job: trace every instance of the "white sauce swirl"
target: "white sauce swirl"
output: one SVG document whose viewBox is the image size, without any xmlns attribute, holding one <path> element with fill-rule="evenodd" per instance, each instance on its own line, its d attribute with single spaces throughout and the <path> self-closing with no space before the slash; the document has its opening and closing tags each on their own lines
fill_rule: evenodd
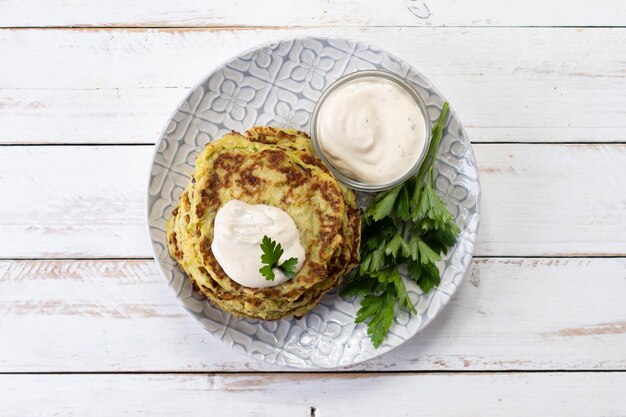
<svg viewBox="0 0 626 417">
<path fill-rule="evenodd" d="M 344 175 L 370 185 L 382 185 L 393 181 L 403 176 L 413 167 L 424 151 L 426 134 L 426 123 L 420 107 L 406 90 L 394 81 L 381 77 L 367 76 L 346 82 L 330 93 L 320 107 L 316 127 L 318 140 L 326 157 L 333 166 Z"/>
<path fill-rule="evenodd" d="M 299 233 L 295 223 L 288 213 L 279 208 L 263 204 L 253 205 L 237 200 L 231 200 L 222 206 L 217 212 L 214 223 L 214 235 L 211 247 L 213 254 L 224 271 L 231 279 L 245 287 L 260 288 L 275 286 L 290 280 L 278 267 L 273 269 L 276 278 L 272 281 L 268 281 L 258 270 L 262 267 L 261 256 L 263 252 L 260 247 L 262 238 L 266 235 L 281 245 L 284 251 L 280 259 L 279 264 L 292 257 L 299 259 L 296 270 L 300 270 L 305 260 L 305 250 L 299 241 Z"/>
</svg>

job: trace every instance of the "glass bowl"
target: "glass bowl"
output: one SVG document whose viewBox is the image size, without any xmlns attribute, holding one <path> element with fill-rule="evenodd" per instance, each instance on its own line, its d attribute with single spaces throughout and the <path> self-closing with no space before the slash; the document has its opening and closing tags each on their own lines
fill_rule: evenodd
<svg viewBox="0 0 626 417">
<path fill-rule="evenodd" d="M 353 189 L 366 192 L 376 192 L 386 190 L 394 187 L 404 182 L 416 174 L 426 155 L 431 139 L 431 121 L 428 115 L 426 104 L 414 87 L 406 80 L 393 73 L 376 70 L 364 70 L 351 73 L 342 77 L 329 86 L 322 94 L 316 104 L 312 114 L 310 130 L 312 143 L 317 154 L 340 182 Z M 319 112 L 327 97 L 339 87 L 358 78 L 375 77 L 384 78 L 394 82 L 406 91 L 409 95 L 414 100 L 421 112 L 425 122 L 425 141 L 419 157 L 411 168 L 404 174 L 400 177 L 390 182 L 381 184 L 367 184 L 344 174 L 334 167 L 323 151 L 318 135 L 318 118 Z"/>
</svg>

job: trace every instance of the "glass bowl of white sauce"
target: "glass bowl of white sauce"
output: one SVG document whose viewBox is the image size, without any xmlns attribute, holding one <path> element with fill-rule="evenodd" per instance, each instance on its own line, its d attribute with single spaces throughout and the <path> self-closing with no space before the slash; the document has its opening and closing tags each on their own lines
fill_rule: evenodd
<svg viewBox="0 0 626 417">
<path fill-rule="evenodd" d="M 373 192 L 390 189 L 415 175 L 426 155 L 431 138 L 431 123 L 424 101 L 410 83 L 393 73 L 375 70 L 353 72 L 339 79 L 326 89 L 316 104 L 311 121 L 311 138 L 316 152 L 333 173 L 337 179 L 349 187 L 360 191 Z"/>
</svg>

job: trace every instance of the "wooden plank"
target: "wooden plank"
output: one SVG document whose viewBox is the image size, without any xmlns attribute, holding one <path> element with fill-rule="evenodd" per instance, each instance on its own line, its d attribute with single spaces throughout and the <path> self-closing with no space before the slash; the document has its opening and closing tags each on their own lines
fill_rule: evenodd
<svg viewBox="0 0 626 417">
<path fill-rule="evenodd" d="M 544 255 L 575 256 L 586 255 L 626 255 L 626 223 L 623 216 L 626 211 L 626 188 L 622 185 L 626 174 L 626 145 L 474 145 L 479 167 L 482 193 L 481 225 L 476 253 L 482 255 L 508 254 L 521 256 Z"/>
<path fill-rule="evenodd" d="M 148 242 L 144 203 L 152 151 L 152 146 L 98 147 L 84 147 L 66 146 L 21 147 L 0 147 L 0 194 L 4 196 L 0 211 L 0 252 L 4 258 L 23 257 L 124 257 L 151 256 L 151 250 Z"/>
<path fill-rule="evenodd" d="M 586 374 L 543 373 L 536 374 L 355 374 L 179 375 L 0 375 L 0 414 L 17 417 L 37 415 L 130 416 L 139 413 L 154 416 L 190 416 L 203 415 L 236 416 L 246 415 L 273 416 L 378 416 L 387 414 L 411 416 L 416 414 L 444 416 L 520 416 L 539 415 L 581 417 L 620 416 L 626 412 L 626 375 L 622 373 Z"/>
<path fill-rule="evenodd" d="M 493 28 L 298 28 L 286 30 L 142 30 L 0 30 L 0 55 L 6 57 L 0 69 L 0 143 L 154 143 L 171 113 L 191 88 L 213 68 L 239 52 L 267 41 L 302 35 L 329 35 L 360 39 L 386 49 L 416 66 L 445 94 L 461 117 L 473 141 L 520 142 L 603 142 L 624 141 L 626 113 L 626 70 L 622 58 L 626 45 L 626 31 L 617 29 Z"/>
<path fill-rule="evenodd" d="M 530 0 L 519 2 L 512 0 L 488 0 L 480 2 L 460 2 L 452 0 L 371 0 L 366 2 L 355 0 L 344 1 L 314 0 L 294 3 L 288 0 L 271 0 L 260 2 L 253 0 L 240 0 L 235 3 L 216 1 L 190 0 L 182 3 L 163 0 L 124 1 L 114 0 L 104 3 L 93 0 L 58 0 L 42 2 L 35 0 L 4 0 L 0 17 L 0 27 L 77 26 L 250 26 L 479 26 L 623 26 L 626 9 L 623 2 L 616 0 L 604 0 L 595 6 L 581 0 L 554 0 L 550 1 Z"/>
<path fill-rule="evenodd" d="M 0 261 L 0 327 L 3 331 L 3 341 L 0 345 L 0 372 L 89 372 L 148 371 L 152 372 L 223 371 L 235 372 L 277 370 L 233 351 L 216 340 L 182 309 L 152 261 L 140 260 L 84 261 Z M 626 370 L 626 314 L 622 298 L 607 296 L 607 292 L 620 295 L 626 292 L 626 259 L 483 259 L 474 260 L 470 273 L 450 304 L 428 328 L 396 350 L 351 369 L 375 371 L 420 370 L 583 370 Z"/>
<path fill-rule="evenodd" d="M 0 252 L 4 258 L 149 257 L 151 253 L 146 236 L 144 206 L 147 177 L 153 150 L 152 146 L 107 146 L 101 147 L 53 146 L 31 147 L 0 147 L 0 195 L 8 196 L 0 207 Z M 623 218 L 626 196 L 623 180 L 626 176 L 626 145 L 505 145 L 479 144 L 474 147 L 479 166 L 483 191 L 481 204 L 482 218 L 476 254 L 484 256 L 535 256 L 626 255 L 626 224 Z"/>
</svg>

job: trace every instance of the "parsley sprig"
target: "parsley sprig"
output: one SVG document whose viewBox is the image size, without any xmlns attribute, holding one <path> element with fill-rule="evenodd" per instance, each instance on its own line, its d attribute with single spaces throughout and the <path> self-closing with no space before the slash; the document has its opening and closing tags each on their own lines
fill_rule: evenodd
<svg viewBox="0 0 626 417">
<path fill-rule="evenodd" d="M 360 263 L 350 276 L 342 294 L 350 296 L 363 296 L 361 307 L 357 312 L 356 323 L 367 322 L 369 335 L 375 348 L 381 345 L 398 309 L 416 313 L 416 309 L 409 296 L 400 271 L 405 271 L 409 278 L 417 283 L 425 294 L 440 284 L 440 272 L 436 263 L 456 242 L 460 230 L 444 203 L 435 191 L 434 176 L 434 163 L 443 135 L 443 127 L 448 113 L 448 103 L 444 103 L 440 117 L 432 130 L 431 141 L 424 161 L 417 175 L 392 189 L 379 193 L 364 213 Z"/>
<path fill-rule="evenodd" d="M 262 242 L 260 246 L 263 252 L 261 256 L 261 262 L 265 265 L 258 270 L 266 279 L 272 282 L 275 278 L 274 268 L 279 268 L 287 276 L 291 278 L 295 276 L 298 259 L 294 257 L 288 259 L 279 265 L 278 263 L 284 251 L 281 245 L 266 235 L 262 238 Z"/>
</svg>

